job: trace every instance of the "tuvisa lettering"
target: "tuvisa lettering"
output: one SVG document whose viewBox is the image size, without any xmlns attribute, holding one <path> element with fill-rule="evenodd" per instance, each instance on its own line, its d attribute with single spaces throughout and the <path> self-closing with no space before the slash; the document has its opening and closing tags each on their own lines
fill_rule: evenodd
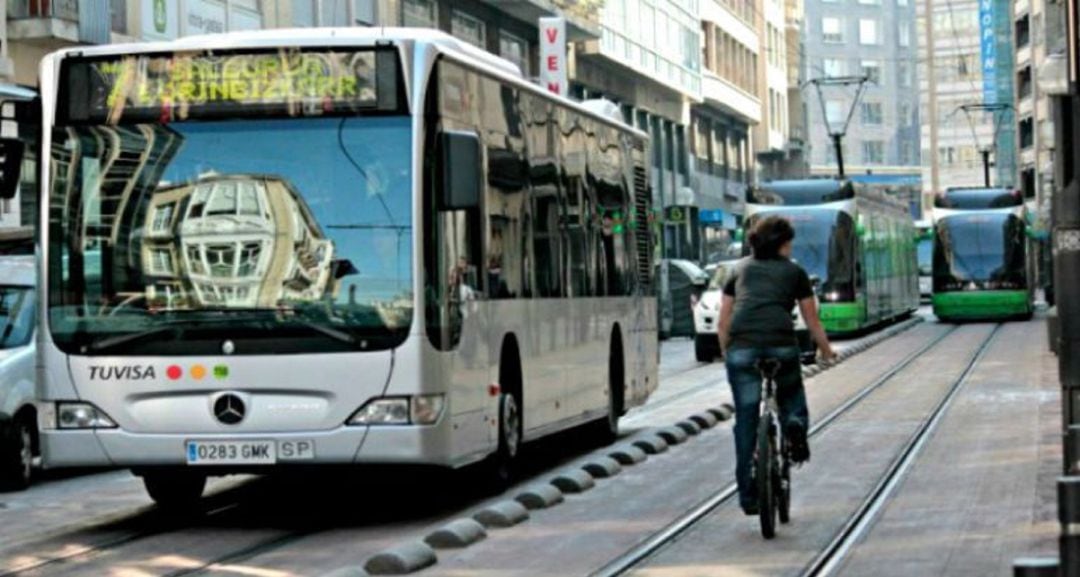
<svg viewBox="0 0 1080 577">
<path fill-rule="evenodd" d="M 150 380 L 156 378 L 156 372 L 152 365 L 127 365 L 123 366 L 89 366 L 90 380 L 106 381 L 141 380 Z"/>
</svg>

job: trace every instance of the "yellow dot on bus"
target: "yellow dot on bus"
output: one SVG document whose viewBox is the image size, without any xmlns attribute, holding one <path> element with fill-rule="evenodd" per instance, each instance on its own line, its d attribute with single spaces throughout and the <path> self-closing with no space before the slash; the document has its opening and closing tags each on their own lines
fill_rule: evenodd
<svg viewBox="0 0 1080 577">
<path fill-rule="evenodd" d="M 196 380 L 200 380 L 205 377 L 207 373 L 207 369 L 202 365 L 195 365 L 190 368 L 189 374 L 192 378 Z"/>
</svg>

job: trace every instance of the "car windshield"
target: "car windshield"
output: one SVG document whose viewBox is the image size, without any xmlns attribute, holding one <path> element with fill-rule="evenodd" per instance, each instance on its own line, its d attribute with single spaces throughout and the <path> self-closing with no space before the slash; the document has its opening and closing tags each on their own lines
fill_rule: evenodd
<svg viewBox="0 0 1080 577">
<path fill-rule="evenodd" d="M 713 272 L 712 276 L 709 281 L 708 290 L 721 290 L 729 272 L 734 267 L 734 262 L 718 265 Z"/>
<path fill-rule="evenodd" d="M 387 347 L 407 331 L 412 319 L 411 142 L 409 118 L 402 116 L 354 117 L 314 118 L 60 127 L 53 132 L 53 172 L 49 267 L 49 320 L 56 343 L 88 353 L 87 345 L 110 338 L 130 352 L 153 354 L 192 354 L 198 340 L 258 339 L 261 352 L 301 352 L 334 346 Z M 165 325 L 175 328 L 167 335 L 189 346 L 155 346 L 156 338 L 115 340 L 119 334 L 137 335 Z"/>
<path fill-rule="evenodd" d="M 33 333 L 34 317 L 34 290 L 30 287 L 24 286 L 0 285 L 0 350 L 14 348 L 28 345 L 31 341 Z"/>
<path fill-rule="evenodd" d="M 934 271 L 935 281 L 973 281 L 977 282 L 994 281 L 1022 282 L 1025 272 L 1024 252 L 1025 244 L 1022 220 L 1011 214 L 980 213 L 955 215 L 941 219 L 937 225 L 937 240 L 934 261 Z"/>
</svg>

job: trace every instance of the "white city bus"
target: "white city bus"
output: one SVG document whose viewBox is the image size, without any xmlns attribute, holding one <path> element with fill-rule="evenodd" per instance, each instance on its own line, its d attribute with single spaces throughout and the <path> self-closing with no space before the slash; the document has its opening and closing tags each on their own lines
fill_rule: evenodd
<svg viewBox="0 0 1080 577">
<path fill-rule="evenodd" d="M 199 498 L 209 475 L 323 464 L 428 464 L 455 468 L 484 460 L 497 480 L 506 478 L 522 442 L 587 422 L 598 437 L 613 438 L 621 413 L 644 402 L 657 384 L 658 356 L 646 137 L 598 108 L 555 97 L 523 79 L 515 66 L 438 32 L 407 29 L 317 29 L 226 34 L 163 43 L 72 48 L 46 57 L 41 64 L 42 153 L 42 290 L 39 392 L 40 443 L 46 467 L 117 465 L 137 472 L 158 504 L 178 506 Z"/>
</svg>

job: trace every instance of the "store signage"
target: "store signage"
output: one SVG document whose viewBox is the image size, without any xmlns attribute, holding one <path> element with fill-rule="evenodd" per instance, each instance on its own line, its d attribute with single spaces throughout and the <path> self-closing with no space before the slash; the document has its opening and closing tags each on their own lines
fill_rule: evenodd
<svg viewBox="0 0 1080 577">
<path fill-rule="evenodd" d="M 979 0 L 979 18 L 981 46 L 981 57 L 983 80 L 983 104 L 997 103 L 997 73 L 996 50 L 997 39 L 995 21 L 994 0 Z"/>
<path fill-rule="evenodd" d="M 566 25 L 565 18 L 559 17 L 545 17 L 539 19 L 540 45 L 541 83 L 551 92 L 565 96 L 568 88 L 567 73 L 567 54 Z"/>
</svg>

